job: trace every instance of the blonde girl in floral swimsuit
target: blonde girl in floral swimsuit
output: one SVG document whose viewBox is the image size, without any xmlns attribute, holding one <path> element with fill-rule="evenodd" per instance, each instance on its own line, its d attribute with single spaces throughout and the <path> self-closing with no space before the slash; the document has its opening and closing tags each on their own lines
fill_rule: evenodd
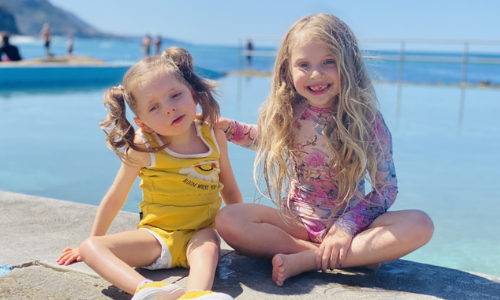
<svg viewBox="0 0 500 300">
<path fill-rule="evenodd" d="M 195 74 L 191 55 L 183 48 L 171 47 L 160 56 L 146 58 L 134 65 L 124 76 L 123 85 L 109 89 L 104 96 L 104 102 L 109 114 L 101 123 L 101 127 L 106 133 L 106 143 L 122 159 L 122 165 L 113 184 L 100 204 L 90 236 L 77 247 L 64 249 L 57 263 L 67 265 L 75 261 L 83 261 L 106 280 L 134 296 L 132 300 L 165 300 L 184 299 L 213 300 L 232 300 L 232 296 L 211 291 L 220 252 L 220 241 L 215 229 L 215 216 L 221 205 L 221 195 L 227 205 L 243 201 L 227 156 L 227 142 L 223 130 L 215 130 L 202 120 L 208 118 L 216 121 L 219 115 L 219 107 L 213 95 L 216 84 Z M 127 199 L 127 195 L 137 176 L 142 179 L 140 186 L 143 192 L 143 200 L 140 204 L 141 220 L 136 230 L 106 235 L 109 226 Z M 152 281 L 144 277 L 132 267 L 155 269 L 181 267 L 190 268 L 186 294 L 179 285 Z M 135 131 L 127 119 L 125 102 L 135 115 L 133 119 L 139 130 Z M 195 120 L 198 103 L 202 108 L 201 120 Z"/>
<path fill-rule="evenodd" d="M 279 50 L 274 71 L 271 94 L 262 107 L 257 127 L 225 119 L 218 124 L 233 143 L 257 150 L 255 174 L 256 182 L 262 177 L 266 188 L 264 192 L 276 205 L 277 209 L 257 204 L 239 204 L 226 207 L 217 216 L 217 230 L 226 241 L 240 253 L 253 257 L 272 258 L 273 270 L 272 279 L 280 287 L 287 278 L 309 270 L 341 268 L 357 266 L 375 268 L 381 263 L 397 259 L 425 245 L 433 235 L 433 222 L 423 211 L 411 210 L 387 212 L 397 196 L 397 180 L 393 161 L 391 135 L 377 107 L 377 99 L 354 35 L 345 23 L 330 14 L 318 14 L 301 19 L 293 25 L 286 35 Z M 365 178 L 372 185 L 372 191 L 365 195 Z"/>
</svg>

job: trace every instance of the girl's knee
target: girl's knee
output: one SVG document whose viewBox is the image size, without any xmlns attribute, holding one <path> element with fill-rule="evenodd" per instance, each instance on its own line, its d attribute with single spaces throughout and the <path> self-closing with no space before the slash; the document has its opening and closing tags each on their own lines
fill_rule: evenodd
<svg viewBox="0 0 500 300">
<path fill-rule="evenodd" d="M 218 212 L 215 219 L 216 221 L 216 227 L 218 231 L 219 229 L 219 227 L 223 227 L 223 225 L 228 223 L 229 220 L 230 222 L 231 215 L 228 208 L 230 206 L 225 206 Z"/>
<path fill-rule="evenodd" d="M 78 249 L 79 251 L 80 256 L 84 261 L 94 253 L 95 253 L 98 246 L 98 244 L 95 237 L 90 237 L 86 239 L 80 244 Z"/>
<path fill-rule="evenodd" d="M 429 215 L 422 211 L 416 210 L 410 214 L 409 218 L 406 219 L 409 227 L 412 231 L 412 240 L 423 245 L 427 243 L 431 238 L 433 234 L 434 230 L 434 225 Z"/>
<path fill-rule="evenodd" d="M 217 243 L 211 242 L 206 242 L 192 249 L 191 250 L 189 254 L 190 257 L 194 255 L 198 256 L 202 256 L 204 259 L 208 259 L 216 261 L 218 261 L 220 254 L 220 247 Z"/>
<path fill-rule="evenodd" d="M 216 227 L 217 231 L 225 240 L 227 236 L 232 236 L 235 230 L 235 226 L 236 226 L 238 222 L 237 215 L 237 211 L 231 207 L 235 204 L 226 206 L 219 211 L 216 216 Z"/>
<path fill-rule="evenodd" d="M 413 218 L 413 223 L 421 229 L 425 231 L 429 231 L 433 232 L 434 228 L 434 225 L 430 217 L 427 213 L 424 212 L 419 210 L 415 210 L 414 212 L 413 210 L 413 215 L 412 220 Z"/>
</svg>

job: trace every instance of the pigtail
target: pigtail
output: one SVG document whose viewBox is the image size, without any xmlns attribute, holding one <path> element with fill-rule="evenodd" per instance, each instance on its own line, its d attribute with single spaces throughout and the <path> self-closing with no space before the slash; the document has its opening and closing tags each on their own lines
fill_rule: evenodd
<svg viewBox="0 0 500 300">
<path fill-rule="evenodd" d="M 125 155 L 128 149 L 131 148 L 135 150 L 139 150 L 137 146 L 134 143 L 135 132 L 134 128 L 126 118 L 125 92 L 122 86 L 118 86 L 109 89 L 105 94 L 103 98 L 103 102 L 108 114 L 100 123 L 100 128 L 106 133 L 106 143 L 110 149 L 114 151 L 122 161 L 125 161 Z"/>
<path fill-rule="evenodd" d="M 211 123 L 211 127 L 217 128 L 217 122 L 220 115 L 220 109 L 214 95 L 218 95 L 216 88 L 217 88 L 217 84 L 213 81 L 199 76 L 195 73 L 193 61 L 192 57 L 188 51 L 179 47 L 170 47 L 161 55 L 162 59 L 167 59 L 173 63 L 179 71 L 182 76 L 182 80 L 190 86 L 192 90 L 194 98 L 199 104 L 202 110 L 202 114 L 200 118 L 203 121 L 208 119 Z"/>
</svg>

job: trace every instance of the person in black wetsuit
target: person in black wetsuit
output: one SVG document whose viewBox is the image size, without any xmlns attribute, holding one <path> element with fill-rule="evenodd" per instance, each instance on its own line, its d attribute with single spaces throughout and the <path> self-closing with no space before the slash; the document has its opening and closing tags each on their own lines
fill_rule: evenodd
<svg viewBox="0 0 500 300">
<path fill-rule="evenodd" d="M 2 57 L 4 53 L 6 56 L 8 61 L 20 61 L 21 59 L 19 52 L 17 47 L 10 44 L 9 41 L 9 33 L 4 31 L 0 33 L 0 38 L 1 36 L 2 43 L 0 46 L 0 62 L 3 61 Z"/>
<path fill-rule="evenodd" d="M 250 69 L 251 69 L 252 61 L 252 57 L 253 45 L 251 40 L 249 38 L 247 41 L 247 68 Z"/>
<path fill-rule="evenodd" d="M 49 57 L 53 56 L 50 52 L 50 44 L 52 36 L 52 35 L 49 24 L 47 23 L 45 23 L 41 31 L 40 35 L 44 43 L 44 45 L 47 57 Z"/>
</svg>

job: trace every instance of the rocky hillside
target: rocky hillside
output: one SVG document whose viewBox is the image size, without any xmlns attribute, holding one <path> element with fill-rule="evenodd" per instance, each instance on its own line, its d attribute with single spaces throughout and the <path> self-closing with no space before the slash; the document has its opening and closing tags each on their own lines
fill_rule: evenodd
<svg viewBox="0 0 500 300">
<path fill-rule="evenodd" d="M 67 36 L 71 34 L 82 37 L 113 37 L 112 35 L 100 32 L 71 13 L 65 11 L 52 5 L 48 0 L 0 0 L 0 7 L 4 7 L 14 15 L 19 34 L 26 35 L 38 36 L 44 23 L 49 23 L 52 31 L 53 35 Z M 0 30 L 5 20 L 0 9 Z M 15 31 L 8 30 L 13 33 Z"/>
<path fill-rule="evenodd" d="M 9 9 L 2 5 L 0 5 L 0 31 L 6 30 L 7 31 L 13 34 L 19 34 L 19 31 L 16 25 L 15 17 Z"/>
</svg>

